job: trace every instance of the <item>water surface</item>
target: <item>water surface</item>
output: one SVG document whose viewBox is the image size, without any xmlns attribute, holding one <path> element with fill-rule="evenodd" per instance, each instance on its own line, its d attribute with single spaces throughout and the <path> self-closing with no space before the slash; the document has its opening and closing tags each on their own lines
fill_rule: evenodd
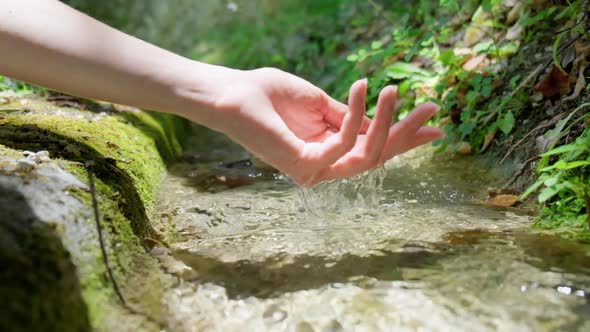
<svg viewBox="0 0 590 332">
<path fill-rule="evenodd" d="M 182 331 L 559 331 L 589 331 L 590 247 L 551 235 L 533 231 L 526 210 L 498 211 L 479 204 L 490 188 L 499 186 L 504 181 L 466 159 L 433 158 L 427 149 L 396 158 L 383 169 L 355 179 L 326 184 L 304 191 L 294 186 L 288 179 L 251 165 L 245 152 L 222 137 L 199 127 L 190 142 L 185 161 L 173 166 L 163 185 L 157 223 L 172 247 L 174 257 L 192 268 L 199 277 L 182 281 L 165 296 L 171 329 Z"/>
</svg>

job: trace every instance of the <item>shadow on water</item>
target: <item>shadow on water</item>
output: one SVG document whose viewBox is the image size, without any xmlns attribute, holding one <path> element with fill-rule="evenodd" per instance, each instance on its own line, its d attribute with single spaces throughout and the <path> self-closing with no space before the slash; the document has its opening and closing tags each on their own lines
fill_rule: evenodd
<svg viewBox="0 0 590 332">
<path fill-rule="evenodd" d="M 25 197 L 20 193 L 1 183 L 0 184 L 0 261 L 2 268 L 0 275 L 0 298 L 4 301 L 0 315 L 0 331 L 90 331 L 90 325 L 86 306 L 81 295 L 81 291 L 75 267 L 68 252 L 63 245 L 55 230 L 36 216 Z"/>
<path fill-rule="evenodd" d="M 403 280 L 402 268 L 436 268 L 436 262 L 449 253 L 418 245 L 405 245 L 398 251 L 384 251 L 377 254 L 362 256 L 347 254 L 340 257 L 336 260 L 320 256 L 298 255 L 288 260 L 282 255 L 271 257 L 263 261 L 254 261 L 242 260 L 235 262 L 222 262 L 215 259 L 190 253 L 186 251 L 177 251 L 173 255 L 199 272 L 201 281 L 219 284 L 226 288 L 229 298 L 239 298 L 253 296 L 264 298 L 275 297 L 285 293 L 316 288 L 329 284 L 349 282 L 358 276 L 372 277 L 381 280 Z"/>
<path fill-rule="evenodd" d="M 502 256 L 508 249 L 508 246 L 514 246 L 526 254 L 514 258 L 544 271 L 578 274 L 590 274 L 590 246 L 585 245 L 553 235 L 528 233 L 520 231 L 507 231 L 497 232 L 476 229 L 451 232 L 445 234 L 441 243 L 406 243 L 400 240 L 390 240 L 400 248 L 392 251 L 382 251 L 372 255 L 362 256 L 346 254 L 336 259 L 318 256 L 300 255 L 288 259 L 283 255 L 274 256 L 262 261 L 241 260 L 234 262 L 223 262 L 216 259 L 181 250 L 174 253 L 175 257 L 195 269 L 200 274 L 200 281 L 218 284 L 226 288 L 229 298 L 244 298 L 252 295 L 261 298 L 273 298 L 285 293 L 318 288 L 328 284 L 356 282 L 362 287 L 362 276 L 384 281 L 421 281 L 409 278 L 403 272 L 407 269 L 417 269 L 428 272 L 428 275 L 445 273 L 441 264 L 446 258 L 463 257 L 467 260 L 472 259 L 478 252 L 492 250 Z M 588 285 L 578 285 L 585 293 L 584 297 L 588 303 Z M 539 287 L 556 289 L 563 285 L 537 285 Z"/>
<path fill-rule="evenodd" d="M 512 245 L 521 249 L 525 254 L 521 259 L 528 264 L 533 266 L 543 271 L 552 271 L 576 274 L 586 274 L 590 275 L 590 246 L 555 235 L 539 233 L 534 233 L 518 231 L 508 231 L 494 232 L 476 229 L 446 233 L 443 238 L 444 242 L 453 246 L 460 246 L 475 247 L 479 245 L 488 246 L 495 246 L 499 252 L 504 247 Z"/>
</svg>

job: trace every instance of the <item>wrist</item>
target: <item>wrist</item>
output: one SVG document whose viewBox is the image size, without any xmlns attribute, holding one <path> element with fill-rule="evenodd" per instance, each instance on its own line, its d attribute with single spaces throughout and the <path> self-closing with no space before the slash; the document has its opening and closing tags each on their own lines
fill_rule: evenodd
<svg viewBox="0 0 590 332">
<path fill-rule="evenodd" d="M 220 130 L 225 120 L 225 111 L 219 105 L 219 101 L 223 99 L 230 91 L 232 86 L 244 80 L 246 76 L 244 71 L 229 68 L 221 66 L 207 64 L 191 60 L 187 60 L 184 64 L 180 66 L 171 73 L 168 85 L 171 97 L 168 108 L 170 112 L 189 119 L 200 124 L 205 125 L 216 130 Z"/>
</svg>

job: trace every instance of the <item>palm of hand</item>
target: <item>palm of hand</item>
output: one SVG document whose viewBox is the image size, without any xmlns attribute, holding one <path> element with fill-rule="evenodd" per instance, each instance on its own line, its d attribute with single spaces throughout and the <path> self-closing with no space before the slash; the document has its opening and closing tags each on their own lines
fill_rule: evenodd
<svg viewBox="0 0 590 332">
<path fill-rule="evenodd" d="M 353 176 L 376 167 L 396 155 L 441 137 L 443 132 L 436 128 L 422 126 L 424 122 L 433 116 L 438 108 L 435 104 L 429 103 L 421 105 L 403 120 L 391 126 L 397 95 L 397 88 L 389 86 L 380 92 L 375 119 L 371 121 L 364 116 L 367 80 L 357 81 L 351 88 L 348 106 L 331 98 L 318 88 L 298 77 L 276 70 L 260 73 L 259 82 L 263 93 L 254 95 L 242 108 L 242 114 L 259 135 L 233 135 L 236 139 L 252 152 L 292 178 L 300 185 L 311 186 L 323 181 Z"/>
</svg>

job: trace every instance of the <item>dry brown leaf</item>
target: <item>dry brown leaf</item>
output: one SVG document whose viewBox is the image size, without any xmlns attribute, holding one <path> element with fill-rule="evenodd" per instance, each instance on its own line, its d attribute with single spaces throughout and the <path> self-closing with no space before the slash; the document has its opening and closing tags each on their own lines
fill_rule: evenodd
<svg viewBox="0 0 590 332">
<path fill-rule="evenodd" d="M 523 29 L 521 25 L 517 22 L 511 27 L 507 30 L 506 36 L 506 40 L 515 40 L 520 39 Z"/>
<path fill-rule="evenodd" d="M 520 2 L 513 7 L 512 8 L 507 15 L 506 22 L 506 24 L 512 24 L 516 22 L 520 17 L 520 13 L 522 6 L 522 5 Z"/>
<path fill-rule="evenodd" d="M 497 131 L 498 130 L 494 130 L 494 131 L 485 136 L 484 142 L 481 148 L 481 152 L 483 152 L 490 146 L 496 135 Z"/>
<path fill-rule="evenodd" d="M 553 65 L 552 69 L 533 89 L 533 90 L 541 93 L 545 97 L 549 98 L 564 95 L 569 92 L 571 83 L 570 76 L 557 67 L 558 66 Z"/>
<path fill-rule="evenodd" d="M 472 57 L 463 64 L 462 68 L 467 71 L 473 71 L 480 70 L 486 67 L 487 54 L 481 54 L 476 56 Z"/>
<path fill-rule="evenodd" d="M 460 142 L 457 147 L 456 152 L 462 155 L 467 155 L 471 154 L 472 150 L 472 149 L 471 145 L 467 142 Z"/>
<path fill-rule="evenodd" d="M 519 202 L 519 197 L 515 195 L 507 194 L 501 194 L 493 197 L 482 203 L 487 206 L 500 207 L 511 207 L 515 205 Z"/>
</svg>

